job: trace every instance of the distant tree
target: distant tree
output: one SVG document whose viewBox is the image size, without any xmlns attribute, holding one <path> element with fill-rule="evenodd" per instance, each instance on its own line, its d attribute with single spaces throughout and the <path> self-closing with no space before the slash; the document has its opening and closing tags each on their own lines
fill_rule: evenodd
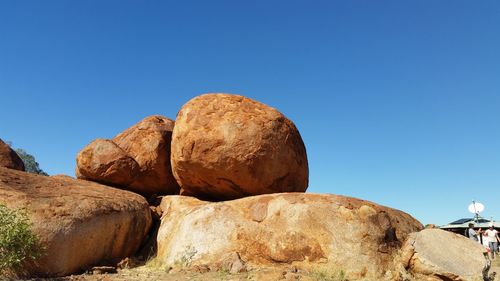
<svg viewBox="0 0 500 281">
<path fill-rule="evenodd" d="M 25 150 L 19 148 L 14 150 L 16 151 L 16 152 L 22 160 L 25 166 L 25 171 L 31 173 L 43 175 L 48 176 L 48 174 L 42 170 L 39 166 L 39 165 L 38 161 L 37 163 L 34 156 L 26 152 Z"/>
</svg>

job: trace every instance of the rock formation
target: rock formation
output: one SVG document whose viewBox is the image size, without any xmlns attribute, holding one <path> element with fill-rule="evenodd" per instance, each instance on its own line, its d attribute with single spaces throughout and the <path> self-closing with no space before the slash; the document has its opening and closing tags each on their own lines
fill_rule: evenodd
<svg viewBox="0 0 500 281">
<path fill-rule="evenodd" d="M 147 117 L 135 125 L 129 128 L 113 138 L 113 142 L 126 151 L 139 165 L 140 169 L 138 177 L 129 186 L 129 190 L 135 191 L 139 193 L 156 194 L 178 194 L 180 188 L 172 174 L 170 159 L 170 146 L 174 125 L 174 121 L 161 116 L 156 115 Z"/>
<path fill-rule="evenodd" d="M 103 139 L 96 139 L 79 152 L 77 156 L 78 177 L 81 178 L 107 184 L 119 186 L 125 186 L 133 182 L 139 172 L 139 164 L 121 148 L 111 141 Z"/>
<path fill-rule="evenodd" d="M 25 270 L 30 277 L 63 276 L 91 268 L 94 273 L 115 272 L 117 268 L 106 266 L 130 255 L 148 256 L 157 249 L 156 266 L 175 269 L 190 269 L 198 272 L 221 271 L 236 274 L 249 270 L 266 274 L 261 269 L 279 269 L 278 275 L 262 276 L 257 280 L 298 280 L 303 272 L 309 273 L 319 268 L 345 273 L 348 280 L 393 280 L 461 281 L 478 278 L 485 263 L 482 246 L 462 236 L 440 230 L 431 225 L 424 231 L 422 224 L 406 213 L 359 199 L 335 195 L 305 194 L 308 184 L 308 164 L 305 146 L 295 125 L 276 109 L 242 96 L 227 94 L 205 94 L 189 100 L 179 111 L 176 122 L 158 115 L 148 117 L 109 140 L 96 139 L 80 151 L 77 157 L 76 175 L 79 180 L 63 175 L 47 177 L 20 172 L 11 169 L 24 170 L 23 162 L 13 150 L 0 139 L 0 203 L 10 208 L 26 208 L 33 223 L 33 230 L 46 249 L 44 255 L 34 263 L 27 263 Z M 119 263 L 119 267 L 135 264 L 132 257 Z M 150 197 L 151 207 L 143 197 L 133 192 Z M 185 196 L 155 196 L 151 195 L 180 194 Z M 94 182 L 106 184 L 120 189 L 102 185 Z"/>
<path fill-rule="evenodd" d="M 181 194 L 189 195 L 212 200 L 222 200 L 239 198 L 254 195 L 283 192 L 304 192 L 308 185 L 308 165 L 305 147 L 298 131 L 294 124 L 278 111 L 266 105 L 242 96 L 227 94 L 204 94 L 187 102 L 178 113 L 172 139 L 172 149 L 171 160 L 173 173 L 181 188 Z"/>
<path fill-rule="evenodd" d="M 119 134 L 111 140 L 98 139 L 92 142 L 78 154 L 76 174 L 78 178 L 99 182 L 136 192 L 148 197 L 154 194 L 178 194 L 180 188 L 172 174 L 170 163 L 170 146 L 172 131 L 174 123 L 171 119 L 156 115 L 146 118 Z"/>
<path fill-rule="evenodd" d="M 42 244 L 45 248 L 45 253 L 36 263 L 25 269 L 29 276 L 62 276 L 79 272 L 91 266 L 107 261 L 111 261 L 132 255 L 136 252 L 150 228 L 151 216 L 148 204 L 143 197 L 134 193 L 105 186 L 87 181 L 77 180 L 66 177 L 47 177 L 25 173 L 4 168 L 0 168 L 0 203 L 12 209 L 26 208 L 33 223 L 33 231 L 40 239 Z"/>
<path fill-rule="evenodd" d="M 0 167 L 4 167 L 17 170 L 23 171 L 26 169 L 22 160 L 14 150 L 8 145 L 0 139 Z"/>
<path fill-rule="evenodd" d="M 400 276 L 395 280 L 405 280 L 404 276 L 417 280 L 441 281 L 444 280 L 479 280 L 482 275 L 482 271 L 486 261 L 483 255 L 486 249 L 478 243 L 461 235 L 438 229 L 426 229 L 417 233 L 411 233 L 403 246 L 400 254 L 396 261 L 399 265 L 400 271 Z"/>
<path fill-rule="evenodd" d="M 421 224 L 406 213 L 362 200 L 342 196 L 295 193 L 276 194 L 255 196 L 231 201 L 211 203 L 184 196 L 165 196 L 160 206 L 163 211 L 162 221 L 158 235 L 158 262 L 166 266 L 195 266 L 216 267 L 224 263 L 223 257 L 234 252 L 248 268 L 288 265 L 307 266 L 321 265 L 346 271 L 349 280 L 357 280 L 361 278 L 376 280 L 392 274 L 390 270 L 393 263 L 393 259 L 408 235 L 423 228 Z"/>
</svg>

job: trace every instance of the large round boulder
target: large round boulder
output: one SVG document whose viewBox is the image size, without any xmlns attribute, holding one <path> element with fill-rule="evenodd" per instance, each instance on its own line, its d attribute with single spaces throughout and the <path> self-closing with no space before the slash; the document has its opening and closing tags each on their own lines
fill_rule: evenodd
<svg viewBox="0 0 500 281">
<path fill-rule="evenodd" d="M 118 186 L 125 186 L 133 182 L 139 172 L 139 164 L 121 148 L 111 141 L 103 139 L 96 139 L 79 152 L 77 156 L 77 176 L 80 178 L 86 179 L 102 183 Z"/>
<path fill-rule="evenodd" d="M 206 94 L 194 98 L 185 104 L 178 113 L 172 139 L 171 163 L 174 176 L 181 187 L 182 194 L 213 200 L 233 199 L 253 195 L 283 192 L 304 192 L 308 185 L 308 165 L 305 147 L 299 132 L 293 123 L 277 110 L 264 104 L 242 96 L 229 94 Z"/>
<path fill-rule="evenodd" d="M 143 197 L 135 193 L 101 185 L 96 183 L 59 176 L 55 177 L 48 177 L 25 173 L 0 167 L 0 203 L 12 209 L 24 208 L 33 222 L 32 231 L 39 239 L 44 250 L 42 257 L 33 263 L 27 264 L 24 273 L 31 277 L 54 276 L 63 276 L 80 272 L 94 265 L 110 262 L 116 262 L 125 257 L 133 255 L 141 245 L 151 226 L 151 213 L 147 202 Z"/>
<path fill-rule="evenodd" d="M 222 266 L 222 270 L 239 271 L 243 266 L 250 268 L 293 266 L 306 270 L 321 267 L 344 272 L 349 280 L 381 280 L 392 275 L 394 257 L 409 234 L 422 229 L 423 225 L 406 213 L 370 202 L 343 196 L 300 193 L 284 193 L 254 196 L 236 200 L 212 203 L 185 196 L 167 196 L 163 198 L 160 207 L 163 213 L 157 240 L 158 244 L 157 264 L 166 267 L 199 267 L 217 270 Z M 228 257 L 231 264 L 225 265 Z"/>
<path fill-rule="evenodd" d="M 23 171 L 26 169 L 22 160 L 14 150 L 8 145 L 0 139 L 0 167 L 4 167 L 17 170 Z"/>
<path fill-rule="evenodd" d="M 170 145 L 175 122 L 163 116 L 156 115 L 145 118 L 135 125 L 127 129 L 112 139 L 112 140 L 139 164 L 139 171 L 138 175 L 133 182 L 126 189 L 143 194 L 178 194 L 180 188 L 172 174 L 170 159 Z"/>
</svg>

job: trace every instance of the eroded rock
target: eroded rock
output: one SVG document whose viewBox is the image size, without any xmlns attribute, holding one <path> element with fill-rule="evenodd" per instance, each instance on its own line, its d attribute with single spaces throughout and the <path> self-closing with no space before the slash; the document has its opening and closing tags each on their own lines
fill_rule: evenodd
<svg viewBox="0 0 500 281">
<path fill-rule="evenodd" d="M 147 117 L 135 125 L 127 129 L 113 138 L 114 142 L 125 151 L 139 164 L 140 170 L 138 176 L 128 187 L 128 189 L 139 193 L 148 195 L 157 194 L 179 194 L 180 187 L 173 176 L 170 161 L 170 145 L 175 122 L 163 116 L 156 115 Z"/>
<path fill-rule="evenodd" d="M 460 235 L 450 232 L 438 229 L 426 229 L 416 233 L 412 233 L 404 244 L 397 260 L 400 268 L 399 277 L 395 280 L 404 280 L 403 276 L 410 276 L 416 280 L 428 280 L 432 281 L 451 280 L 459 281 L 474 280 L 481 280 L 482 270 L 486 262 L 484 255 L 485 249 L 477 242 Z"/>
<path fill-rule="evenodd" d="M 77 168 L 75 172 L 77 178 L 94 181 L 136 192 L 148 198 L 155 194 L 179 194 L 180 188 L 172 174 L 170 159 L 170 146 L 174 121 L 162 116 L 154 115 L 145 118 L 116 136 L 112 140 L 98 139 L 86 146 L 77 156 Z"/>
<path fill-rule="evenodd" d="M 143 197 L 134 193 L 86 181 L 73 179 L 65 177 L 48 177 L 26 173 L 0 167 L 0 203 L 12 209 L 26 208 L 33 223 L 32 231 L 39 237 L 42 244 L 46 249 L 43 256 L 35 263 L 25 269 L 28 276 L 62 276 L 83 271 L 94 265 L 100 265 L 107 261 L 119 260 L 135 253 L 143 241 L 151 225 L 151 216 L 148 204 Z"/>
<path fill-rule="evenodd" d="M 363 278 L 376 281 L 387 275 L 392 268 L 393 258 L 410 232 L 421 230 L 423 225 L 406 213 L 366 201 L 342 196 L 295 193 L 278 194 L 254 196 L 226 202 L 211 203 L 184 196 L 165 196 L 160 206 L 163 211 L 162 221 L 158 235 L 158 261 L 165 266 L 195 266 L 220 264 L 221 257 L 229 253 L 237 253 L 246 267 L 252 268 L 271 266 L 307 266 L 322 265 L 344 270 L 351 281 Z"/>
<path fill-rule="evenodd" d="M 24 163 L 17 153 L 8 145 L 0 139 L 0 167 L 4 167 L 17 170 L 24 171 L 25 169 Z"/>
<path fill-rule="evenodd" d="M 308 165 L 305 147 L 299 132 L 293 123 L 277 110 L 264 104 L 242 96 L 229 94 L 206 94 L 194 98 L 184 105 L 177 115 L 176 124 L 173 132 L 171 161 L 174 176 L 181 187 L 181 194 L 214 200 L 222 200 L 239 198 L 254 195 L 283 192 L 304 192 L 308 185 Z"/>
<path fill-rule="evenodd" d="M 79 152 L 77 156 L 77 177 L 106 184 L 118 186 L 125 186 L 133 182 L 138 175 L 139 171 L 139 164 L 121 148 L 111 141 L 103 139 L 96 139 Z"/>
</svg>

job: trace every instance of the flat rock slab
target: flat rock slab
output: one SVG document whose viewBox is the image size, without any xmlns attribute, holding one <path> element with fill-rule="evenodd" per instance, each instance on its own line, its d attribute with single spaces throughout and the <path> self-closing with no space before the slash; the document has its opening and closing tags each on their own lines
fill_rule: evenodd
<svg viewBox="0 0 500 281">
<path fill-rule="evenodd" d="M 417 280 L 482 280 L 482 271 L 486 261 L 484 256 L 485 248 L 477 242 L 460 235 L 450 232 L 438 229 L 427 229 L 410 235 L 402 248 L 400 260 L 402 269 L 408 274 Z"/>
<path fill-rule="evenodd" d="M 4 168 L 0 168 L 0 203 L 12 209 L 21 208 L 26 208 L 33 223 L 33 231 L 40 238 L 42 245 L 46 247 L 44 256 L 38 260 L 36 264 L 26 269 L 30 276 L 61 276 L 82 271 L 93 265 L 97 265 L 103 262 L 123 258 L 135 253 L 141 244 L 151 225 L 151 216 L 148 204 L 144 198 L 137 194 L 86 181 L 73 179 L 69 177 L 50 177 L 35 175 Z"/>
<path fill-rule="evenodd" d="M 342 196 L 295 193 L 279 193 L 281 194 L 262 195 L 224 202 L 212 203 L 185 196 L 165 196 L 160 206 L 163 211 L 158 237 L 158 264 L 167 267 L 200 267 L 217 268 L 226 261 L 224 257 L 231 253 L 237 253 L 249 271 L 256 268 L 290 265 L 306 268 L 321 265 L 326 267 L 345 271 L 350 281 L 365 278 L 372 280 L 379 280 L 390 273 L 393 263 L 393 259 L 408 235 L 423 228 L 422 224 L 404 212 L 375 204 L 371 202 Z"/>
</svg>

